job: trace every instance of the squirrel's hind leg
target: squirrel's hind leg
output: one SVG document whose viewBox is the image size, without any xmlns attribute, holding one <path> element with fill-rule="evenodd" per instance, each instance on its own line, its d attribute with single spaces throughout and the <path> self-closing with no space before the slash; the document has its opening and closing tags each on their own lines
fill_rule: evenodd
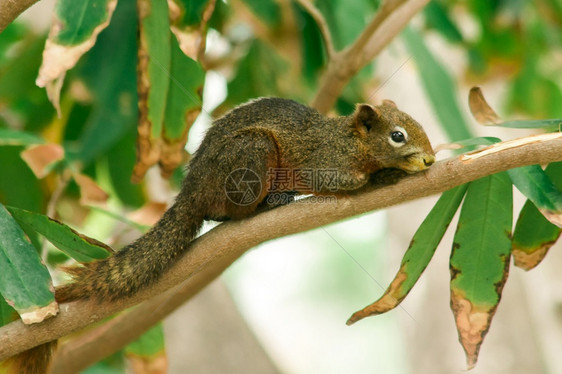
<svg viewBox="0 0 562 374">
<path fill-rule="evenodd" d="M 278 152 L 276 144 L 268 133 L 260 132 L 245 132 L 232 138 L 233 151 L 229 156 L 227 172 L 224 181 L 224 199 L 225 214 L 216 217 L 228 217 L 233 219 L 244 218 L 255 212 L 257 207 L 264 201 L 269 191 L 269 171 L 278 166 Z"/>
</svg>

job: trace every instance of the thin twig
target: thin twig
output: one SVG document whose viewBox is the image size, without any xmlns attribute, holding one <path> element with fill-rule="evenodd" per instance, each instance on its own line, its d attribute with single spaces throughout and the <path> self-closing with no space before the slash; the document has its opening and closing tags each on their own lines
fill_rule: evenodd
<svg viewBox="0 0 562 374">
<path fill-rule="evenodd" d="M 329 62 L 328 66 L 320 80 L 320 86 L 315 97 L 312 101 L 311 105 L 322 113 L 329 111 L 349 81 L 358 71 L 375 58 L 408 23 L 412 17 L 427 4 L 430 0 L 389 0 L 384 2 L 380 9 L 368 25 L 351 46 L 337 53 Z"/>
<path fill-rule="evenodd" d="M 310 204 L 299 203 L 291 204 L 242 220 L 223 223 L 194 241 L 189 251 L 154 285 L 129 298 L 101 305 L 95 301 L 63 304 L 59 315 L 40 324 L 26 326 L 19 320 L 0 328 L 0 361 L 25 350 L 76 331 L 117 312 L 153 297 L 166 297 L 160 294 L 185 281 L 186 299 L 209 283 L 247 250 L 265 241 L 315 228 L 352 216 L 438 193 L 485 176 L 512 168 L 535 164 L 545 164 L 562 160 L 562 133 L 558 138 L 530 143 L 523 143 L 519 146 L 500 150 L 477 159 L 463 160 L 459 157 L 438 162 L 427 171 L 408 176 L 394 185 L 338 197 L 336 203 L 316 204 L 312 209 Z M 151 318 L 149 313 L 134 318 Z M 147 302 L 159 303 L 160 299 Z"/>
<path fill-rule="evenodd" d="M 326 20 L 320 11 L 308 0 L 296 0 L 311 16 L 315 21 L 320 30 L 322 36 L 324 40 L 327 55 L 329 60 L 331 60 L 336 52 L 335 48 L 328 25 Z"/>
</svg>

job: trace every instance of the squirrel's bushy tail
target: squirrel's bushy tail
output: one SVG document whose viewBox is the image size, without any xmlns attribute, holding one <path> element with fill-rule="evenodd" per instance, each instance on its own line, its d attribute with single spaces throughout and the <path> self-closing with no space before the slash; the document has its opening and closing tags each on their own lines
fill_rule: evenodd
<svg viewBox="0 0 562 374">
<path fill-rule="evenodd" d="M 12 357 L 0 364 L 0 372 L 7 374 L 44 374 L 48 372 L 51 362 L 53 352 L 57 345 L 57 340 L 49 342 L 37 346 Z"/>
<path fill-rule="evenodd" d="M 178 257 L 185 252 L 201 227 L 203 220 L 202 212 L 197 207 L 190 195 L 183 198 L 179 198 L 152 229 L 134 242 L 128 245 L 109 258 L 66 269 L 73 278 L 73 282 L 57 287 L 55 296 L 58 302 L 65 302 L 82 299 L 95 298 L 102 300 L 115 300 L 135 294 L 139 290 L 152 284 L 172 265 L 176 262 Z"/>
</svg>

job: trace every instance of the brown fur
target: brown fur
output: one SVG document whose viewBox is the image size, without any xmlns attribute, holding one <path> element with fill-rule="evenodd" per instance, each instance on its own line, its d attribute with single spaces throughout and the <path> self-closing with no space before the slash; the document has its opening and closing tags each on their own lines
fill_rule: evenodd
<svg viewBox="0 0 562 374">
<path fill-rule="evenodd" d="M 0 364 L 0 372 L 7 374 L 44 374 L 48 372 L 51 364 L 52 355 L 57 345 L 57 340 L 42 344 L 19 354 Z"/>
<path fill-rule="evenodd" d="M 188 248 L 205 218 L 221 220 L 243 218 L 254 212 L 269 192 L 266 184 L 268 168 L 334 169 L 338 171 L 338 190 L 356 190 L 367 183 L 369 175 L 384 168 L 403 168 L 411 165 L 414 158 L 425 158 L 433 162 L 433 152 L 422 127 L 410 117 L 388 102 L 380 106 L 359 105 L 354 115 L 331 118 L 323 116 L 315 110 L 290 100 L 273 98 L 262 98 L 240 106 L 215 121 L 189 165 L 187 176 L 175 203 L 149 232 L 111 257 L 66 270 L 75 280 L 56 289 L 56 300 L 63 302 L 94 297 L 100 300 L 114 300 L 132 295 L 142 288 L 154 283 Z M 238 168 L 246 168 L 257 174 L 262 182 L 260 191 L 254 191 L 258 197 L 254 203 L 242 206 L 233 203 L 225 194 L 225 182 L 230 173 Z M 409 142 L 401 148 L 393 148 L 388 141 L 389 135 L 398 124 L 408 132 Z"/>
<path fill-rule="evenodd" d="M 56 288 L 56 300 L 62 302 L 92 298 L 102 301 L 115 300 L 130 296 L 158 280 L 178 258 L 188 250 L 204 219 L 222 220 L 243 218 L 255 212 L 270 192 L 267 181 L 269 168 L 304 169 L 326 169 L 337 170 L 337 192 L 357 190 L 365 185 L 371 176 L 378 182 L 396 173 L 379 173 L 384 169 L 401 169 L 407 172 L 415 172 L 427 168 L 434 160 L 433 150 L 421 126 L 408 115 L 398 110 L 393 102 L 386 102 L 376 108 L 362 103 L 352 115 L 332 118 L 325 117 L 315 110 L 291 100 L 272 98 L 262 98 L 237 107 L 215 121 L 187 168 L 187 175 L 175 203 L 149 232 L 111 257 L 66 270 L 73 276 L 73 282 Z M 225 189 L 236 187 L 236 182 L 227 179 L 232 172 L 241 168 L 251 170 L 262 182 L 259 187 L 252 187 L 257 199 L 248 205 L 236 204 L 228 198 Z M 398 125 L 408 133 L 408 141 L 399 146 L 389 141 L 390 134 L 395 131 Z M 312 190 L 307 192 L 322 194 L 325 190 Z"/>
</svg>

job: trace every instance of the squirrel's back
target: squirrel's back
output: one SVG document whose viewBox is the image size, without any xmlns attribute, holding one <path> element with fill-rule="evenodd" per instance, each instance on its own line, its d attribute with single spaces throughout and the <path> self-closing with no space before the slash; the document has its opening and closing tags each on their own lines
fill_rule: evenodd
<svg viewBox="0 0 562 374">
<path fill-rule="evenodd" d="M 306 128 L 312 125 L 318 125 L 326 118 L 314 109 L 290 99 L 270 97 L 262 97 L 264 98 L 255 99 L 234 108 L 221 117 L 214 121 L 213 126 L 215 128 L 229 132 L 247 127 L 253 127 L 263 125 L 269 129 L 293 127 L 297 129 Z"/>
</svg>

